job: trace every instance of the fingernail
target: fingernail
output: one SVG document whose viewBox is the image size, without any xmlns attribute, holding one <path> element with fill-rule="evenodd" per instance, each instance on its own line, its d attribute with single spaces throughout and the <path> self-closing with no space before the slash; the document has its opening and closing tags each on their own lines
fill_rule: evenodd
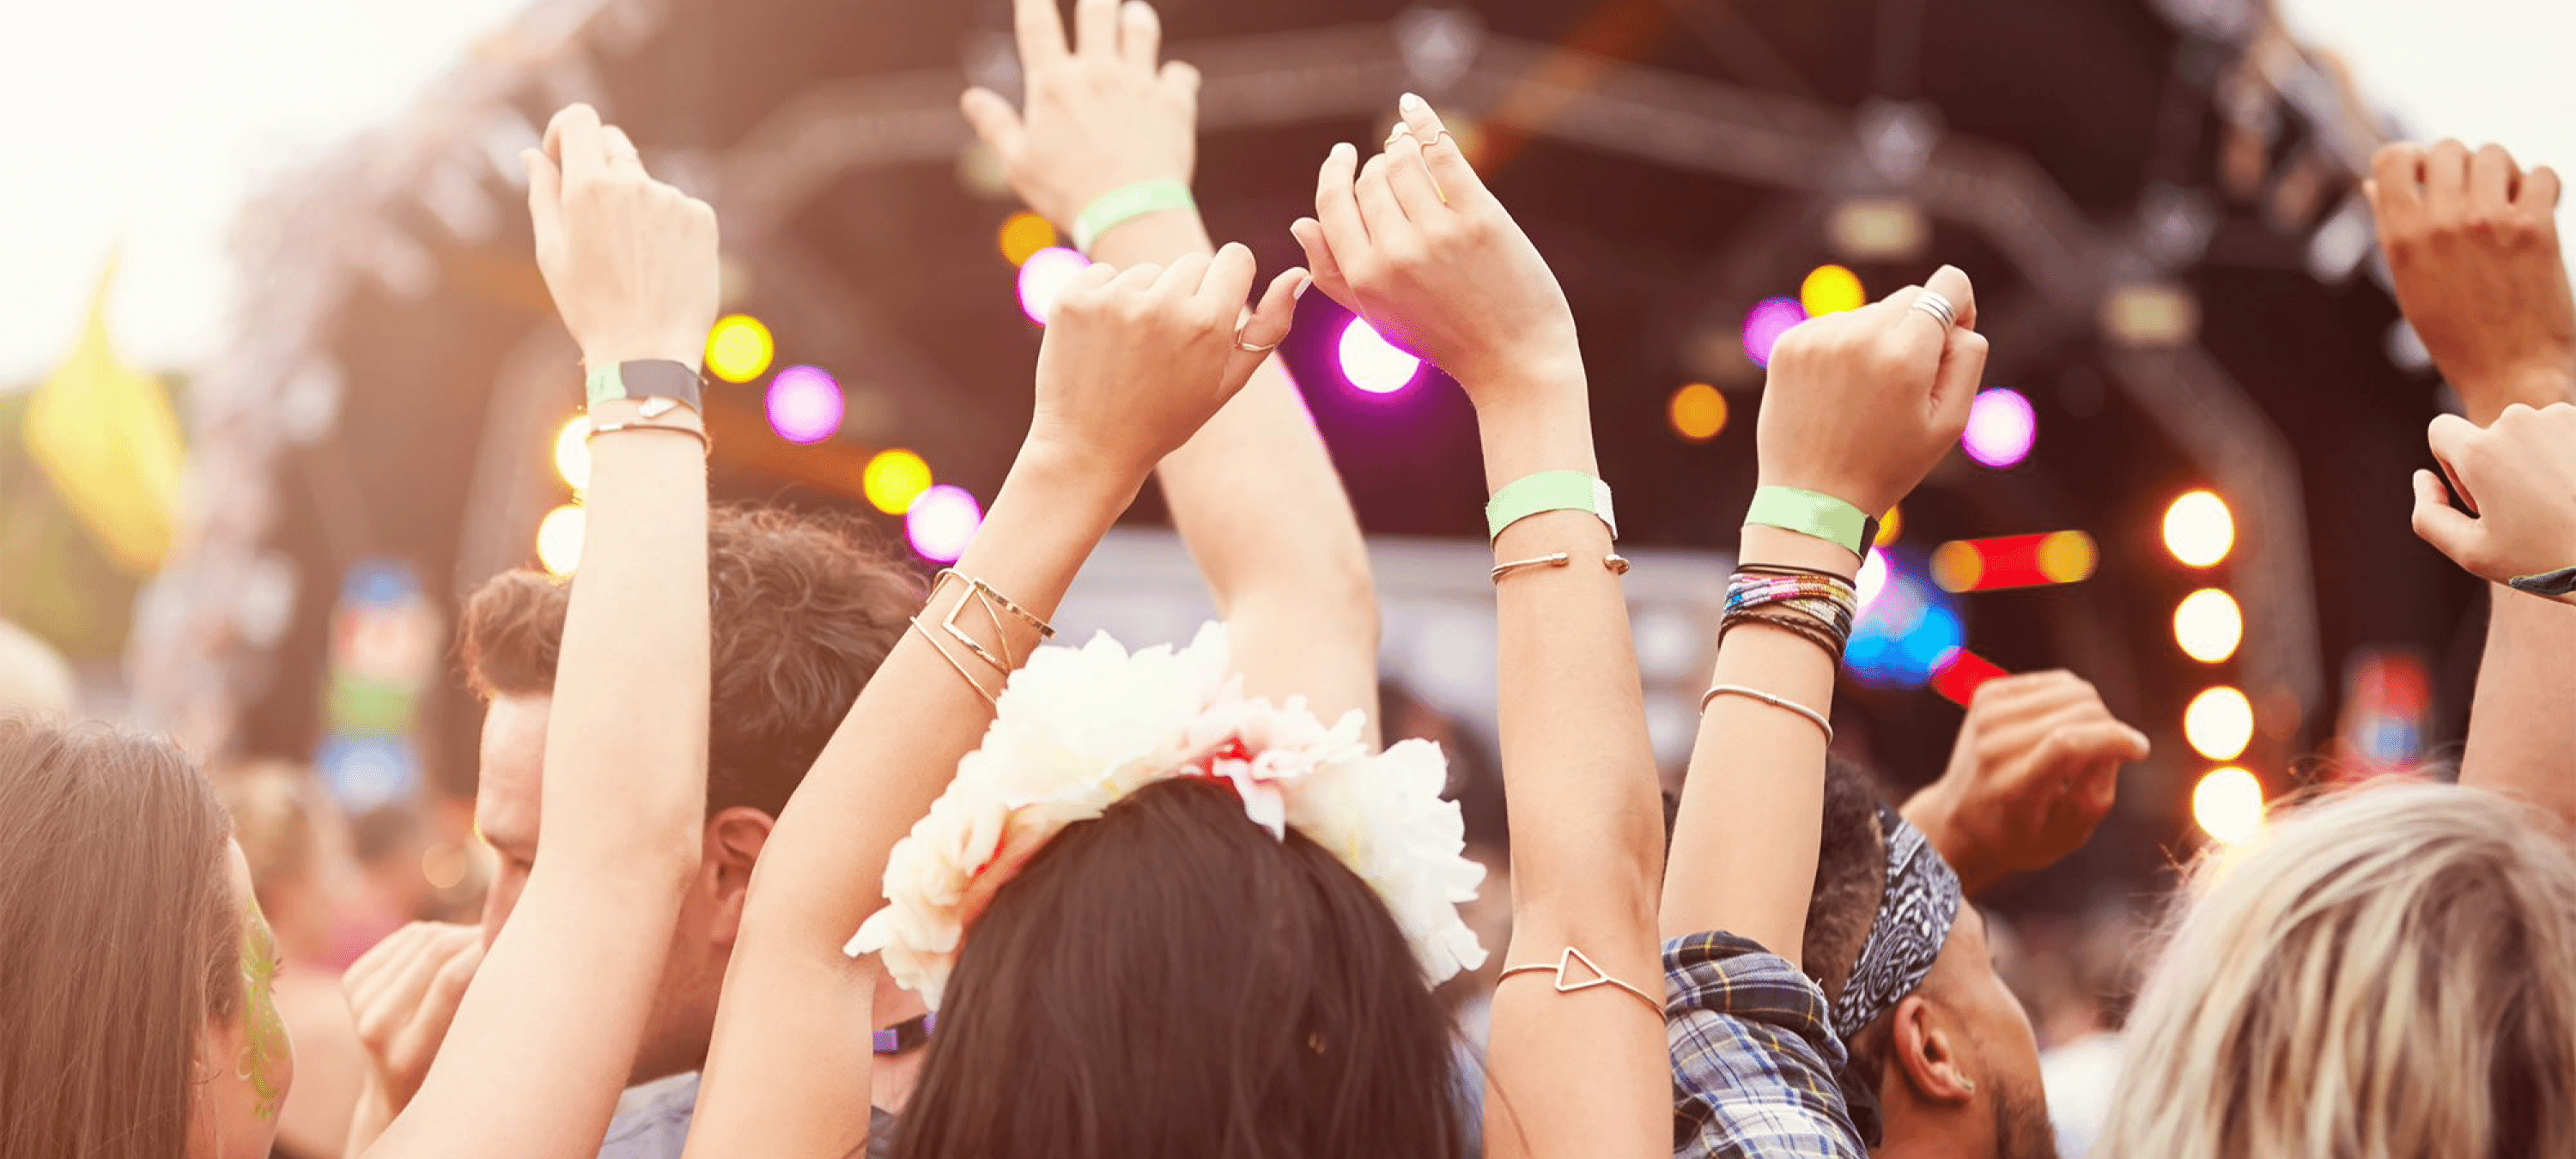
<svg viewBox="0 0 2576 1159">
<path fill-rule="evenodd" d="M 1356 147 L 1346 142 L 1341 142 L 1334 145 L 1330 154 L 1332 158 L 1337 159 L 1355 155 Z"/>
<path fill-rule="evenodd" d="M 1427 103 L 1415 93 L 1407 92 L 1400 97 L 1399 108 L 1408 113 L 1418 113 L 1427 109 Z"/>
<path fill-rule="evenodd" d="M 1311 287 L 1313 279 L 1310 275 L 1300 275 L 1292 292 L 1292 301 L 1302 299 L 1303 294 Z"/>
</svg>

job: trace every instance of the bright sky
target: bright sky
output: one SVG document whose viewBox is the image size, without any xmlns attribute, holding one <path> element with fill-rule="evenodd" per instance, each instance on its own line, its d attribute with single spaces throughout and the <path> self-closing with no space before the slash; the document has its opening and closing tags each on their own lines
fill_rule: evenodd
<svg viewBox="0 0 2576 1159">
<path fill-rule="evenodd" d="M 112 246 L 122 242 L 125 261 L 111 320 L 125 350 L 152 367 L 179 370 L 216 349 L 229 324 L 233 283 L 226 238 L 236 208 L 270 179 L 356 130 L 391 116 L 523 4 L 523 0 L 16 0 L 0 5 L 0 42 L 13 50 L 0 73 L 0 108 L 12 109 L 7 145 L 15 167 L 0 184 L 0 391 L 28 384 L 69 348 L 94 275 Z M 2564 78 L 2576 51 L 2576 4 L 2564 0 L 2278 0 L 2302 38 L 2344 54 L 2375 101 L 2400 113 L 2416 134 L 2496 141 L 2576 175 L 2576 108 Z"/>
</svg>

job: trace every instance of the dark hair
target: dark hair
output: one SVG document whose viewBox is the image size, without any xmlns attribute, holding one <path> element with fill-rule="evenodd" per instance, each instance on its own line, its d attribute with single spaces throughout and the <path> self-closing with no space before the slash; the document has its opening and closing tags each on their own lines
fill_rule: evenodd
<svg viewBox="0 0 2576 1159">
<path fill-rule="evenodd" d="M 902 1159 L 1454 1159 L 1466 1153 L 1450 1031 L 1405 938 L 1376 894 L 1328 852 L 1292 829 L 1282 841 L 1248 820 L 1229 785 L 1189 778 L 1156 784 L 1056 836 L 994 899 L 962 945 L 922 1076 L 905 1112 L 895 1154 Z"/>
<path fill-rule="evenodd" d="M 1881 799 L 1873 777 L 1860 766 L 1836 757 L 1827 758 L 1817 870 L 1803 934 L 1801 957 L 1807 973 L 1818 982 L 1829 1003 L 1838 999 L 1863 946 L 1886 892 L 1886 840 L 1877 815 Z"/>
<path fill-rule="evenodd" d="M 874 546 L 875 537 L 849 517 L 762 506 L 726 506 L 711 511 L 709 528 L 712 706 L 710 718 L 708 812 L 742 805 L 777 815 L 923 601 L 917 575 Z M 524 568 L 495 576 L 467 600 L 461 629 L 464 664 L 479 696 L 545 694 L 553 685 L 569 597 L 569 585 Z"/>
<path fill-rule="evenodd" d="M 62 724 L 0 713 L 0 983 L 0 1147 L 0 1159 L 169 1159 L 186 1154 L 195 1084 L 192 1069 L 210 1020 L 234 1014 L 243 996 L 239 958 L 246 899 L 236 898 L 228 873 L 229 822 L 211 786 L 187 757 L 166 740 L 99 724 Z"/>
</svg>

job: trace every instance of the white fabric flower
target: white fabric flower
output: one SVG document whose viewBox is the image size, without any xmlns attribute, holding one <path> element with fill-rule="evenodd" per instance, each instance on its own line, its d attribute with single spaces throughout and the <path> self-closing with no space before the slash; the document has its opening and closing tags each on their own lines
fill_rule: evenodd
<svg viewBox="0 0 2576 1159">
<path fill-rule="evenodd" d="M 1456 908 L 1474 897 L 1485 870 L 1464 856 L 1463 825 L 1457 804 L 1440 798 L 1447 766 L 1436 744 L 1411 740 L 1372 755 L 1363 740 L 1366 718 L 1355 710 L 1327 728 L 1297 697 L 1283 705 L 1242 697 L 1220 625 L 1209 624 L 1183 649 L 1158 646 L 1131 654 L 1104 633 L 1079 648 L 1042 647 L 1007 684 L 981 746 L 965 758 L 947 791 L 891 852 L 884 883 L 888 905 L 865 921 L 844 949 L 853 956 L 877 952 L 889 975 L 937 1009 L 966 926 L 1038 843 L 1153 783 L 1190 775 L 1225 780 L 1237 790 L 1249 819 L 1281 838 L 1291 826 L 1330 852 L 1377 893 L 1410 942 L 1429 984 L 1481 965 L 1487 956 Z"/>
</svg>

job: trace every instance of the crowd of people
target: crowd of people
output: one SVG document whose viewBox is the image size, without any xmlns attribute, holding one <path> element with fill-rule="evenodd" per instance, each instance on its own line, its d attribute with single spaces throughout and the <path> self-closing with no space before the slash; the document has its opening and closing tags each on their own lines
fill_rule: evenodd
<svg viewBox="0 0 2576 1159">
<path fill-rule="evenodd" d="M 1332 148 L 1295 234 L 1308 259 L 1260 288 L 1249 249 L 1211 244 L 1190 201 L 1197 75 L 1161 57 L 1156 13 L 1139 0 L 1015 0 L 1024 100 L 969 90 L 962 107 L 1027 202 L 1096 258 L 1056 298 L 1035 369 L 1031 425 L 981 531 L 954 566 L 926 579 L 826 517 L 709 504 L 698 361 L 719 305 L 716 213 L 654 177 L 628 135 L 573 104 L 525 157 L 538 264 L 583 362 L 593 465 L 578 581 L 513 571 L 475 590 L 460 625 L 466 673 L 485 704 L 475 825 L 500 864 L 479 925 L 415 923 L 368 949 L 340 982 L 364 1072 L 345 1147 L 354 1156 L 895 1156 L 905 1159 L 2057 1155 L 2035 1029 L 2001 974 L 1976 894 L 2083 845 L 2149 741 L 2072 673 L 2011 675 L 1979 690 L 1945 775 L 1903 803 L 1831 751 L 1835 686 L 1872 514 L 1892 509 L 1958 441 L 1988 355 L 1971 277 L 1951 266 L 1870 306 L 1805 322 L 1778 341 L 1757 421 L 1758 469 L 1684 791 L 1659 794 L 1573 315 L 1549 268 L 1425 101 L 1406 94 L 1378 151 Z M 2458 777 L 2349 788 L 2278 812 L 2255 839 L 2191 865 L 2116 1038 L 2095 1006 L 2056 1038 L 2105 1037 L 2119 1076 L 2069 1144 L 2112 1159 L 2495 1159 L 2576 1154 L 2576 724 L 2562 667 L 2576 634 L 2576 318 L 2553 224 L 2557 176 L 2449 142 L 2382 150 L 2369 188 L 2401 303 L 2465 405 L 2432 425 L 2412 517 L 2419 535 L 2495 588 L 2487 648 Z M 20 710 L 0 721 L 0 1159 L 243 1159 L 272 1153 L 297 1093 L 279 949 L 313 944 L 301 839 L 267 840 L 282 788 L 228 794 L 163 738 Z M 1473 401 L 1488 482 L 1500 653 L 1497 756 L 1508 848 L 1462 816 L 1439 745 L 1382 739 L 1375 597 L 1356 519 L 1292 382 L 1268 359 L 1313 288 L 1448 372 Z M 1050 617 L 1088 553 L 1152 477 L 1224 617 L 1184 646 L 1054 643 Z M 1471 1015 L 1437 987 L 1470 974 L 1491 980 Z"/>
</svg>

